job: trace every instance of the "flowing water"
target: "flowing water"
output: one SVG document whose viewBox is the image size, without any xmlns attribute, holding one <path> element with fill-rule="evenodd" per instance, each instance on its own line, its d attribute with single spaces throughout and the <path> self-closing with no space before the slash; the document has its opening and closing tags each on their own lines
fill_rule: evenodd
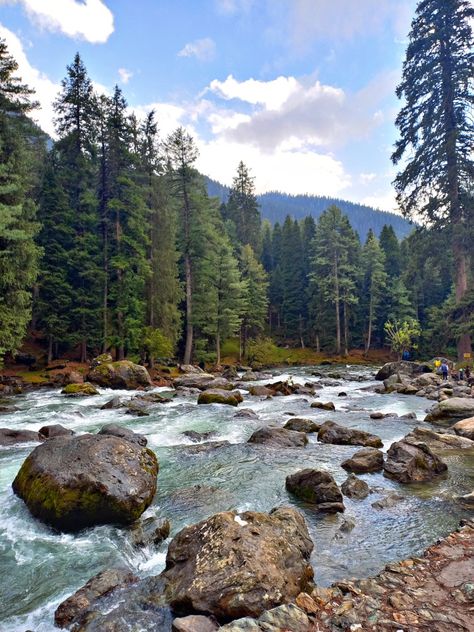
<svg viewBox="0 0 474 632">
<path fill-rule="evenodd" d="M 381 570 L 387 562 L 418 554 L 428 545 L 454 528 L 466 513 L 452 498 L 472 491 L 474 480 L 472 457 L 454 455 L 445 458 L 450 474 L 434 483 L 414 486 L 402 486 L 377 474 L 360 475 L 374 491 L 364 500 L 345 499 L 345 516 L 354 519 L 356 527 L 349 533 L 341 533 L 342 515 L 322 515 L 292 497 L 285 491 L 285 476 L 305 467 L 327 468 L 341 485 L 347 475 L 339 464 L 356 451 L 356 447 L 319 444 L 314 435 L 309 435 L 310 444 L 304 449 L 274 449 L 244 443 L 255 429 L 266 424 L 285 424 L 290 413 L 319 421 L 331 420 L 377 434 L 382 438 L 386 449 L 420 423 L 432 401 L 398 394 L 382 395 L 364 390 L 374 385 L 372 368 L 342 367 L 346 379 L 318 390 L 320 401 L 334 401 L 337 411 L 329 412 L 310 408 L 310 397 L 296 395 L 263 400 L 246 395 L 241 407 L 250 408 L 258 414 L 259 420 L 235 418 L 236 408 L 220 405 L 196 406 L 196 397 L 177 397 L 169 403 L 153 406 L 150 416 L 134 418 L 118 410 L 100 410 L 100 406 L 114 395 L 130 397 L 134 393 L 102 390 L 100 396 L 78 399 L 65 398 L 58 390 L 42 390 L 15 397 L 14 403 L 20 410 L 0 417 L 0 426 L 36 430 L 47 424 L 59 423 L 78 432 L 94 432 L 107 423 L 119 423 L 147 436 L 149 446 L 158 456 L 160 467 L 157 496 L 145 516 L 167 517 L 172 522 L 172 536 L 182 528 L 216 512 L 229 509 L 267 511 L 280 504 L 295 506 L 303 512 L 315 545 L 312 560 L 317 584 L 325 585 L 344 578 L 369 576 Z M 0 629 L 4 632 L 49 632 L 53 630 L 53 613 L 58 604 L 99 571 L 110 566 L 127 566 L 141 576 L 158 574 L 164 566 L 168 540 L 159 548 L 137 550 L 130 545 L 126 530 L 104 525 L 75 534 L 59 534 L 31 517 L 23 502 L 12 493 L 11 483 L 34 444 L 0 448 Z M 196 453 L 191 441 L 182 435 L 184 430 L 213 431 L 212 440 L 230 442 L 219 448 Z M 299 383 L 320 381 L 312 373 L 317 367 L 304 367 L 273 374 L 275 380 L 291 378 Z M 370 504 L 394 490 L 404 498 L 391 508 L 376 511 Z M 416 412 L 418 420 L 390 418 L 371 420 L 369 416 L 372 411 L 403 413 Z M 337 397 L 340 391 L 346 391 L 347 397 Z"/>
</svg>

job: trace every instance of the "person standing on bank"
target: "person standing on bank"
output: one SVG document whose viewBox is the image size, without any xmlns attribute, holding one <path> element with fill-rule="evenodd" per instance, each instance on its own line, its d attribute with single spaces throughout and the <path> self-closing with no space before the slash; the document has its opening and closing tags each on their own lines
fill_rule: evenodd
<svg viewBox="0 0 474 632">
<path fill-rule="evenodd" d="M 443 361 L 441 367 L 441 371 L 443 379 L 444 380 L 446 381 L 448 378 L 449 369 L 448 365 L 446 361 Z"/>
</svg>

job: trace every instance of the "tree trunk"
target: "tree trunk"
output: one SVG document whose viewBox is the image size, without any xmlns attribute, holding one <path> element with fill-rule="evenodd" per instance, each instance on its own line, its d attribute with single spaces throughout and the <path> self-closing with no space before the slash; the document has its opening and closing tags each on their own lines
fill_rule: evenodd
<svg viewBox="0 0 474 632">
<path fill-rule="evenodd" d="M 87 341 L 84 337 L 81 341 L 80 346 L 80 362 L 82 363 L 86 363 L 87 361 Z"/>
<path fill-rule="evenodd" d="M 319 334 L 316 334 L 316 352 L 319 353 L 320 353 L 320 338 Z"/>
<path fill-rule="evenodd" d="M 53 338 L 52 334 L 49 334 L 48 339 L 48 347 L 47 364 L 50 365 L 52 361 L 53 357 Z"/>
<path fill-rule="evenodd" d="M 455 266 L 456 267 L 455 288 L 456 304 L 461 301 L 468 289 L 468 275 L 466 261 L 466 256 L 462 244 L 458 244 L 455 239 L 453 246 Z M 461 362 L 465 360 L 465 354 L 472 354 L 472 345 L 471 336 L 467 333 L 460 336 L 457 342 L 458 361 Z"/>
<path fill-rule="evenodd" d="M 184 359 L 184 364 L 190 364 L 192 357 L 193 335 L 192 312 L 192 279 L 191 266 L 189 254 L 185 254 L 185 283 L 186 289 L 185 293 L 186 297 L 186 335 Z"/>
<path fill-rule="evenodd" d="M 344 354 L 346 358 L 349 354 L 348 353 L 348 310 L 347 303 L 348 302 L 344 301 L 343 306 L 344 328 Z"/>
<path fill-rule="evenodd" d="M 216 356 L 217 354 L 216 361 L 217 367 L 220 367 L 221 363 L 221 350 L 220 333 L 221 332 L 217 331 L 216 336 Z"/>
<path fill-rule="evenodd" d="M 341 337 L 340 314 L 340 303 L 339 288 L 338 269 L 338 265 L 337 256 L 335 256 L 334 264 L 334 268 L 335 294 L 335 304 L 336 326 L 336 352 L 339 356 L 341 352 Z"/>
<path fill-rule="evenodd" d="M 365 351 L 365 356 L 367 356 L 371 345 L 372 326 L 373 314 L 373 302 L 371 297 L 369 307 L 369 319 L 367 337 Z"/>
</svg>

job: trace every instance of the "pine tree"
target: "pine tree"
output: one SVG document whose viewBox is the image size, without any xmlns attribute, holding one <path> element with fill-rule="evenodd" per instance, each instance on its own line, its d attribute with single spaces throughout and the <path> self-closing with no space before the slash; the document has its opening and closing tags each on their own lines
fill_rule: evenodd
<svg viewBox="0 0 474 632">
<path fill-rule="evenodd" d="M 389 278 L 399 277 L 401 274 L 401 259 L 400 244 L 393 228 L 391 225 L 384 225 L 384 226 L 380 234 L 379 242 L 385 256 L 385 270 Z"/>
<path fill-rule="evenodd" d="M 281 275 L 283 294 L 281 309 L 285 339 L 298 339 L 302 348 L 304 348 L 304 328 L 303 315 L 305 308 L 304 255 L 299 224 L 288 215 L 283 225 L 282 232 L 281 255 Z"/>
<path fill-rule="evenodd" d="M 272 270 L 270 278 L 269 295 L 270 305 L 269 324 L 271 330 L 281 333 L 282 315 L 283 291 L 282 269 L 281 265 L 282 253 L 282 229 L 280 224 L 276 222 L 273 228 L 272 239 Z"/>
<path fill-rule="evenodd" d="M 21 343 L 31 316 L 31 291 L 38 272 L 38 260 L 40 252 L 34 241 L 38 228 L 35 215 L 36 211 L 35 205 L 28 195 L 32 184 L 32 174 L 30 170 L 31 152 L 27 138 L 32 129 L 25 116 L 35 105 L 31 100 L 33 92 L 16 75 L 18 64 L 10 55 L 4 40 L 0 40 L 0 364 L 6 352 L 14 352 Z"/>
<path fill-rule="evenodd" d="M 261 220 L 258 202 L 255 193 L 254 179 L 250 175 L 249 170 L 242 161 L 238 164 L 237 175 L 234 177 L 227 204 L 225 208 L 225 213 L 224 217 L 232 223 L 236 238 L 241 245 L 250 245 L 258 256 L 261 252 Z"/>
<path fill-rule="evenodd" d="M 243 285 L 243 308 L 241 314 L 242 318 L 241 335 L 241 356 L 245 357 L 247 350 L 247 342 L 250 337 L 255 338 L 263 333 L 268 312 L 268 278 L 263 265 L 259 263 L 250 245 L 248 244 L 242 247 L 240 255 L 240 266 Z"/>
<path fill-rule="evenodd" d="M 397 95 L 406 101 L 396 120 L 400 133 L 392 159 L 396 165 L 404 158 L 408 163 L 395 179 L 398 200 L 404 213 L 422 219 L 428 225 L 452 225 L 452 246 L 455 268 L 456 302 L 460 302 L 473 282 L 469 277 L 469 258 L 471 245 L 467 235 L 474 218 L 472 198 L 474 134 L 472 119 L 474 65 L 473 36 L 471 25 L 474 9 L 468 0 L 422 0 L 418 4 L 412 25 L 404 64 L 402 81 L 397 89 Z M 471 340 L 469 334 L 463 334 L 458 340 L 458 356 L 471 352 Z"/>
<path fill-rule="evenodd" d="M 386 289 L 386 278 L 384 254 L 377 239 L 370 229 L 365 243 L 362 254 L 364 275 L 363 288 L 365 320 L 366 324 L 366 337 L 365 352 L 367 355 L 372 343 L 373 328 L 377 322 L 378 310 L 384 293 Z"/>
</svg>

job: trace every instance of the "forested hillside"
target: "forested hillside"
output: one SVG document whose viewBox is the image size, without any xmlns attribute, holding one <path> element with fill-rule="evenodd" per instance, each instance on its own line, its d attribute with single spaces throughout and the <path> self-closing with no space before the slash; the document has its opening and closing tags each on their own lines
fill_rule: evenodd
<svg viewBox="0 0 474 632">
<path fill-rule="evenodd" d="M 305 194 L 297 195 L 292 195 L 276 191 L 272 191 L 257 196 L 262 217 L 269 220 L 272 224 L 276 222 L 283 222 L 288 213 L 295 219 L 299 220 L 309 215 L 316 219 L 328 208 L 333 205 L 337 206 L 343 213 L 347 215 L 352 225 L 361 237 L 365 239 L 369 230 L 379 234 L 384 225 L 391 225 L 399 239 L 405 237 L 414 229 L 414 225 L 401 216 L 364 205 L 340 199 Z M 230 188 L 210 178 L 206 178 L 207 190 L 209 195 L 218 197 L 222 201 L 226 201 L 230 192 Z"/>
</svg>

